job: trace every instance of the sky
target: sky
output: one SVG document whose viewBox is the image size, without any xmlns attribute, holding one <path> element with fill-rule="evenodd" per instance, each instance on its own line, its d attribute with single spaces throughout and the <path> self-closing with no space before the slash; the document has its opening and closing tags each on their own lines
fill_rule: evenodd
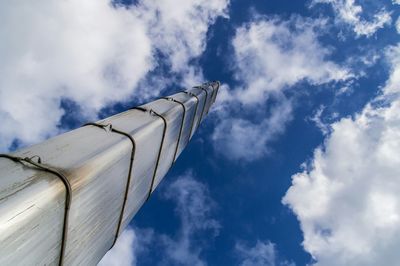
<svg viewBox="0 0 400 266">
<path fill-rule="evenodd" d="M 207 81 L 218 80 L 222 83 L 217 101 L 190 143 L 149 200 L 142 208 L 99 265 L 239 265 L 243 266 L 336 265 L 398 265 L 400 235 L 400 0 L 257 0 L 137 0 L 0 1 L 0 122 L 0 151 L 6 152 L 30 145 L 78 127 L 84 123 L 116 114 L 126 109 Z"/>
</svg>

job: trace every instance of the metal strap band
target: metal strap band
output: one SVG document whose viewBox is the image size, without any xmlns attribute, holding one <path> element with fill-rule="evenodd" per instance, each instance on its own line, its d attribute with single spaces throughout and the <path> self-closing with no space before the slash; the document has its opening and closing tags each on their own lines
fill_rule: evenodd
<svg viewBox="0 0 400 266">
<path fill-rule="evenodd" d="M 219 90 L 220 86 L 220 82 L 219 81 L 215 81 L 218 85 L 216 91 L 214 99 L 214 103 L 215 103 Z"/>
<path fill-rule="evenodd" d="M 188 144 L 189 141 L 192 135 L 193 128 L 195 119 L 196 116 L 199 103 L 199 98 L 194 94 L 190 92 L 184 91 L 182 92 L 185 93 L 193 97 L 195 97 L 196 101 L 196 105 L 194 114 L 192 120 L 191 126 L 190 133 L 188 140 L 186 144 Z M 197 130 L 199 124 L 199 122 L 196 127 Z"/>
<path fill-rule="evenodd" d="M 134 107 L 129 109 L 134 110 L 139 110 L 143 112 L 149 112 L 149 114 L 158 116 L 160 118 L 163 120 L 164 126 L 163 131 L 162 138 L 158 154 L 155 168 L 154 170 L 152 179 L 150 187 L 146 201 L 149 199 L 153 190 L 154 183 L 161 155 L 164 142 L 167 128 L 167 122 L 165 118 L 161 115 L 153 110 L 152 109 L 148 110 L 146 108 L 140 107 Z"/>
<path fill-rule="evenodd" d="M 217 82 L 213 82 L 209 85 L 212 87 L 213 91 L 212 105 L 213 104 L 214 104 L 216 100 L 217 92 L 217 88 L 214 88 L 214 84 L 217 84 L 217 87 L 219 87 L 219 83 Z"/>
<path fill-rule="evenodd" d="M 179 146 L 180 141 L 182 133 L 184 123 L 186 114 L 186 109 L 185 105 L 181 102 L 171 97 L 165 97 L 161 99 L 164 99 L 170 101 L 172 101 L 179 104 L 183 108 L 183 112 L 181 124 L 180 129 L 178 136 L 178 138 L 176 148 L 174 153 L 173 162 L 171 165 L 176 161 L 176 157 Z"/>
<path fill-rule="evenodd" d="M 210 106 L 208 110 L 209 112 L 209 110 L 211 107 L 211 106 L 214 102 L 215 90 L 212 84 L 210 82 L 209 84 L 208 82 L 207 87 L 211 87 L 212 88 L 212 92 L 210 102 Z"/>
<path fill-rule="evenodd" d="M 110 131 L 122 135 L 126 137 L 131 141 L 132 145 L 129 168 L 128 173 L 127 182 L 124 195 L 123 203 L 118 223 L 117 230 L 113 243 L 110 249 L 114 246 L 118 237 L 120 233 L 124 214 L 125 209 L 129 191 L 131 180 L 132 171 L 134 158 L 135 157 L 136 145 L 135 141 L 132 136 L 131 136 L 127 133 L 114 128 L 113 128 L 111 124 L 104 125 L 95 123 L 88 123 L 83 126 L 87 126 L 89 125 L 99 127 L 99 128 L 107 130 L 108 126 L 110 129 Z"/>
<path fill-rule="evenodd" d="M 200 86 L 200 90 L 201 89 L 206 92 L 206 104 L 208 101 L 208 92 L 206 88 L 204 88 L 204 84 L 203 86 Z M 206 116 L 209 112 L 209 109 L 211 105 L 211 96 L 210 98 L 210 102 L 206 112 Z M 208 87 L 210 86 L 206 85 L 208 89 Z"/>
<path fill-rule="evenodd" d="M 153 176 L 149 192 L 148 196 L 146 200 L 148 200 L 150 197 L 153 190 L 154 183 L 156 175 L 158 168 L 161 155 L 164 142 L 167 128 L 167 122 L 165 118 L 163 116 L 151 109 L 149 110 L 150 114 L 153 114 L 157 116 L 163 120 L 164 126 L 162 138 L 158 155 L 156 165 Z"/>
<path fill-rule="evenodd" d="M 216 89 L 214 88 L 213 83 L 210 83 L 209 86 L 211 86 L 213 91 L 211 101 L 212 101 L 212 105 L 215 101 L 216 93 Z"/>
<path fill-rule="evenodd" d="M 68 225 L 69 211 L 71 204 L 72 193 L 72 189 L 68 179 L 58 170 L 54 168 L 46 166 L 41 163 L 41 159 L 38 155 L 31 157 L 25 157 L 25 158 L 13 156 L 5 154 L 0 154 L 0 157 L 6 158 L 19 163 L 26 165 L 25 163 L 32 165 L 42 171 L 48 172 L 58 177 L 63 183 L 66 189 L 65 209 L 64 216 L 62 235 L 61 244 L 61 248 L 59 261 L 59 265 L 62 266 L 64 262 L 64 257 L 67 238 L 68 229 Z M 32 160 L 36 157 L 38 158 L 38 163 Z"/>
<path fill-rule="evenodd" d="M 208 94 L 207 90 L 206 90 L 203 88 L 199 86 L 195 86 L 197 87 L 193 87 L 196 88 L 201 89 L 205 91 L 206 93 L 206 95 L 204 103 L 200 117 L 198 125 L 199 124 L 200 124 L 202 120 L 204 113 L 205 108 L 207 103 Z"/>
</svg>

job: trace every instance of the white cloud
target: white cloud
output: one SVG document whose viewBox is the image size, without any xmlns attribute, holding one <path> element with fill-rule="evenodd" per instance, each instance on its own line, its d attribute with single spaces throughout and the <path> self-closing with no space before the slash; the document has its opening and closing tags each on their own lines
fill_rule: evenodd
<svg viewBox="0 0 400 266">
<path fill-rule="evenodd" d="M 241 242 L 236 243 L 235 248 L 236 253 L 240 260 L 239 266 L 243 266 L 294 266 L 294 263 L 290 263 L 284 260 L 279 259 L 278 253 L 274 244 L 268 241 L 265 242 L 257 241 L 254 246 L 249 246 Z"/>
<path fill-rule="evenodd" d="M 202 253 L 205 247 L 219 234 L 220 226 L 219 222 L 213 218 L 213 213 L 217 205 L 210 196 L 207 186 L 195 180 L 192 172 L 187 172 L 168 185 L 166 189 L 162 192 L 162 198 L 175 202 L 175 211 L 181 223 L 176 235 L 172 236 L 157 233 L 153 229 L 129 228 L 120 236 L 114 248 L 108 252 L 99 265 L 140 265 L 140 256 L 151 251 L 151 247 L 158 246 L 161 257 L 161 265 L 185 265 L 202 266 L 207 264 L 202 257 Z"/>
<path fill-rule="evenodd" d="M 256 245 L 253 247 L 248 247 L 241 243 L 236 244 L 235 248 L 242 260 L 240 264 L 242 266 L 275 266 L 275 247 L 273 243 L 267 242 L 265 243 L 257 241 Z"/>
<path fill-rule="evenodd" d="M 333 81 L 341 81 L 350 77 L 350 72 L 327 59 L 332 52 L 318 42 L 317 28 L 323 27 L 325 21 L 317 20 L 310 20 L 299 17 L 293 17 L 285 22 L 275 18 L 262 18 L 238 28 L 233 40 L 234 54 L 234 64 L 236 68 L 236 75 L 239 81 L 243 82 L 243 87 L 235 91 L 237 99 L 246 104 L 264 102 L 268 94 L 279 92 L 304 80 L 315 86 Z"/>
<path fill-rule="evenodd" d="M 206 35 L 209 25 L 214 23 L 217 17 L 222 16 L 227 17 L 227 9 L 228 1 L 224 0 L 216 0 L 212 1 L 200 0 L 193 0 L 189 1 L 185 0 L 158 0 L 154 1 L 141 1 L 141 9 L 148 11 L 143 13 L 143 18 L 151 23 L 150 33 L 154 41 L 154 45 L 167 55 L 173 70 L 179 72 L 184 71 L 187 66 L 190 59 L 201 55 L 205 49 L 206 43 Z"/>
<path fill-rule="evenodd" d="M 205 49 L 206 34 L 209 27 L 218 16 L 226 16 L 225 11 L 227 0 L 204 1 L 206 0 L 177 1 L 141 1 L 130 8 L 113 6 L 109 0 L 67 1 L 59 1 L 51 3 L 41 0 L 33 2 L 20 0 L 15 3 L 0 2 L 0 14 L 2 21 L 0 28 L 0 58 L 0 72 L 2 76 L 0 83 L 0 117 L 4 126 L 1 127 L 0 150 L 6 150 L 15 138 L 26 144 L 37 142 L 49 136 L 58 133 L 57 125 L 64 112 L 60 105 L 62 99 L 67 98 L 76 102 L 83 110 L 82 115 L 95 119 L 98 110 L 108 104 L 129 99 L 140 84 L 146 84 L 147 74 L 158 65 L 155 55 L 156 51 L 162 53 L 171 64 L 173 70 L 182 76 L 186 83 L 197 81 L 202 77 L 201 70 L 194 65 L 187 66 L 190 60 L 200 55 Z M 155 94 L 159 91 L 153 87 L 140 90 L 142 94 Z"/>
<path fill-rule="evenodd" d="M 260 122 L 258 124 L 242 118 L 224 118 L 216 127 L 213 133 L 212 138 L 216 151 L 224 155 L 231 160 L 236 160 L 251 161 L 262 158 L 270 152 L 268 144 L 284 131 L 286 124 L 291 118 L 292 107 L 290 102 L 282 99 L 282 102 L 279 106 L 274 108 L 271 115 L 265 118 Z"/>
<path fill-rule="evenodd" d="M 98 264 L 98 266 L 137 266 L 138 256 L 149 251 L 149 245 L 153 240 L 154 231 L 149 229 L 145 230 L 139 229 L 137 228 L 129 227 L 124 230 L 117 240 L 113 248 L 106 253 L 106 254 Z"/>
<path fill-rule="evenodd" d="M 258 16 L 254 21 L 238 28 L 232 42 L 234 50 L 233 63 L 235 75 L 241 85 L 233 88 L 222 87 L 217 104 L 219 108 L 218 114 L 220 121 L 216 126 L 212 137 L 216 151 L 221 153 L 230 159 L 249 161 L 260 158 L 269 153 L 268 144 L 285 130 L 285 126 L 290 119 L 292 110 L 291 101 L 285 98 L 282 92 L 293 88 L 297 83 L 305 81 L 313 85 L 344 81 L 352 77 L 351 71 L 337 65 L 328 58 L 333 51 L 324 47 L 318 40 L 318 29 L 324 26 L 324 20 L 311 20 L 296 16 L 286 21 L 275 18 Z M 279 103 L 271 110 L 271 115 L 256 123 L 248 119 L 246 115 L 265 109 L 266 101 L 271 97 Z M 239 113 L 234 111 L 243 110 Z"/>
<path fill-rule="evenodd" d="M 0 37 L 2 41 L 0 48 L 0 72 L 2 76 L 0 83 L 0 112 L 2 120 L 8 127 L 2 127 L 0 147 L 4 151 L 15 137 L 29 143 L 37 141 L 57 132 L 56 126 L 64 112 L 60 107 L 60 101 L 63 97 L 72 99 L 80 104 L 92 114 L 107 102 L 120 99 L 129 95 L 131 89 L 146 72 L 152 68 L 150 39 L 147 37 L 145 25 L 131 11 L 121 8 L 115 9 L 105 0 L 90 0 L 85 2 L 75 0 L 71 1 L 59 1 L 50 3 L 46 1 L 19 1 L 15 3 L 0 2 L 0 14 L 2 21 L 0 28 Z"/>
<path fill-rule="evenodd" d="M 283 203 L 287 204 L 292 209 L 299 219 L 304 236 L 303 246 L 316 260 L 318 265 L 397 265 L 400 258 L 398 247 L 400 243 L 400 133 L 400 100 L 399 96 L 400 62 L 400 45 L 388 49 L 387 56 L 392 64 L 392 72 L 381 96 L 366 106 L 362 112 L 353 118 L 344 118 L 337 122 L 332 124 L 332 132 L 327 138 L 323 146 L 315 150 L 313 160 L 308 168 L 292 177 L 292 185 L 283 199 Z"/>
<path fill-rule="evenodd" d="M 218 17 L 228 17 L 227 8 L 230 0 L 215 0 L 211 1 L 203 0 L 157 0 L 155 1 L 141 1 L 139 8 L 144 11 L 141 14 L 141 18 L 145 20 L 149 26 L 149 32 L 155 48 L 164 55 L 173 72 L 183 75 L 183 80 L 180 82 L 181 86 L 191 86 L 205 82 L 200 67 L 190 63 L 191 60 L 201 55 L 204 51 L 206 47 L 206 37 L 209 26 L 215 22 Z"/>
<path fill-rule="evenodd" d="M 132 228 L 128 228 L 121 234 L 117 241 L 115 245 L 103 258 L 99 263 L 98 266 L 136 266 L 136 254 L 135 249 L 138 247 L 137 242 L 138 240 L 134 230 Z"/>
<path fill-rule="evenodd" d="M 371 19 L 367 20 L 362 18 L 362 14 L 365 13 L 361 5 L 356 4 L 355 0 L 314 0 L 312 4 L 323 3 L 327 3 L 332 5 L 333 9 L 337 16 L 337 18 L 340 22 L 348 24 L 352 27 L 357 36 L 366 36 L 368 37 L 372 35 L 381 28 L 391 23 L 391 14 L 383 8 L 379 11 L 373 10 L 374 12 Z"/>
<path fill-rule="evenodd" d="M 313 116 L 308 118 L 307 119 L 312 122 L 315 123 L 316 127 L 320 129 L 323 134 L 326 135 L 329 133 L 331 128 L 323 121 L 322 116 L 325 109 L 325 106 L 321 105 L 315 112 Z M 344 90 L 342 87 L 342 89 L 339 90 L 339 92 L 343 93 L 345 92 L 340 92 Z M 347 88 L 348 87 L 343 87 L 346 88 L 345 90 L 347 90 Z"/>
<path fill-rule="evenodd" d="M 169 185 L 167 190 L 164 194 L 165 198 L 172 200 L 177 204 L 175 210 L 179 217 L 181 224 L 178 234 L 174 237 L 163 235 L 161 237 L 161 241 L 165 249 L 165 263 L 169 263 L 172 265 L 192 265 L 196 266 L 207 265 L 207 263 L 201 258 L 201 254 L 206 244 L 199 242 L 202 238 L 211 241 L 219 232 L 220 226 L 219 222 L 212 217 L 213 210 L 215 209 L 215 203 L 210 196 L 207 187 L 203 184 L 195 180 L 192 173 L 188 172 Z"/>
</svg>

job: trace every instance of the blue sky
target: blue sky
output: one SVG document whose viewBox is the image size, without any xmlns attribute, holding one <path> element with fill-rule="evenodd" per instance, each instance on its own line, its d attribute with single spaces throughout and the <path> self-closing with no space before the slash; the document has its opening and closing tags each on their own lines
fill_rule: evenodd
<svg viewBox="0 0 400 266">
<path fill-rule="evenodd" d="M 2 79 L 0 83 L 0 149 L 4 151 L 17 149 L 77 127 L 87 121 L 106 117 L 128 108 L 209 80 L 221 80 L 222 86 L 216 104 L 187 147 L 151 198 L 142 208 L 120 238 L 115 248 L 108 253 L 100 265 L 396 265 L 400 258 L 396 249 L 400 243 L 400 86 L 400 2 L 364 0 L 264 1 L 211 0 L 163 1 L 71 1 L 54 3 L 21 1 L 0 4 L 0 16 L 5 19 L 0 28 L 0 38 L 5 40 L 0 49 Z"/>
</svg>

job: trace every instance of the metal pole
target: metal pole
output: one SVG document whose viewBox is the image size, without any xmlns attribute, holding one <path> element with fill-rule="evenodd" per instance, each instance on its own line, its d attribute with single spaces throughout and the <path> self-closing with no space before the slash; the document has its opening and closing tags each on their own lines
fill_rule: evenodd
<svg viewBox="0 0 400 266">
<path fill-rule="evenodd" d="M 116 239 L 154 190 L 190 139 L 198 124 L 204 119 L 216 97 L 219 87 L 219 82 L 210 82 L 187 91 L 169 96 L 170 100 L 160 99 L 66 133 L 41 143 L 10 154 L 0 154 L 0 265 L 96 265 L 113 245 Z"/>
</svg>

